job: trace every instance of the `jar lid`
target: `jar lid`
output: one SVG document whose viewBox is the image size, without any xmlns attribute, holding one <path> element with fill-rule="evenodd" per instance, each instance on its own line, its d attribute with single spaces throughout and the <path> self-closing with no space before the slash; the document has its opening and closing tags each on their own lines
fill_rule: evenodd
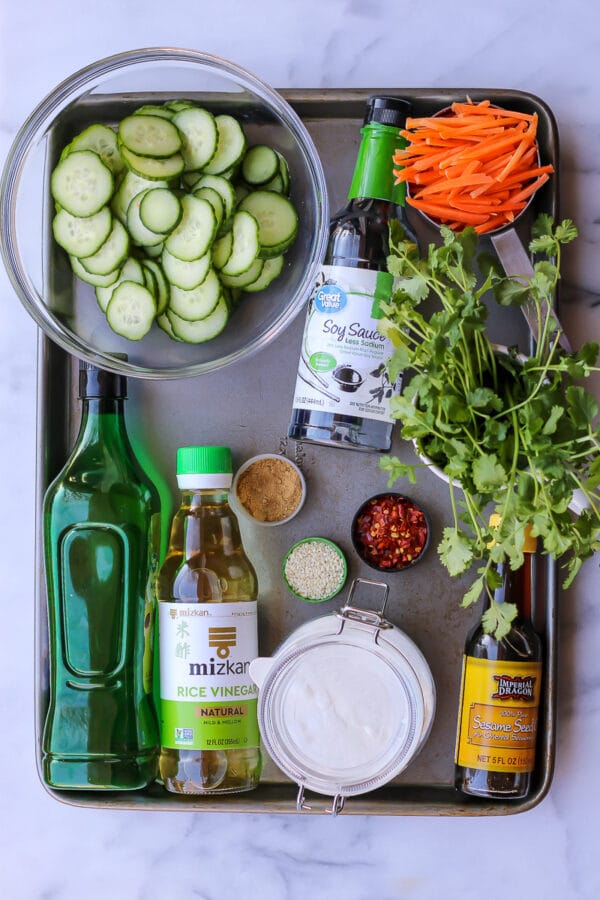
<svg viewBox="0 0 600 900">
<path fill-rule="evenodd" d="M 259 686 L 258 718 L 262 739 L 270 756 L 283 772 L 302 787 L 326 795 L 341 798 L 370 791 L 389 781 L 405 768 L 418 752 L 429 733 L 435 708 L 435 689 L 430 670 L 423 656 L 411 639 L 376 613 L 347 604 L 339 613 L 321 617 L 302 626 L 289 637 L 270 660 L 258 659 L 251 664 L 250 673 Z"/>
</svg>

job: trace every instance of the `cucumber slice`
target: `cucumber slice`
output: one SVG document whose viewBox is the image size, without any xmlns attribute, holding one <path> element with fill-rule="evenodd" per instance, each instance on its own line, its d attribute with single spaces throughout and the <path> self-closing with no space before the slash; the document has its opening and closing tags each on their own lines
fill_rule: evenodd
<svg viewBox="0 0 600 900">
<path fill-rule="evenodd" d="M 166 277 L 171 284 L 186 290 L 191 290 L 202 283 L 210 270 L 212 261 L 210 252 L 195 260 L 189 261 L 181 260 L 171 254 L 165 246 L 162 252 L 161 258 L 162 268 Z"/>
<path fill-rule="evenodd" d="M 289 197 L 290 187 L 290 175 L 288 163 L 284 156 L 280 153 L 278 153 L 279 165 L 279 174 L 282 180 L 283 186 L 282 193 Z"/>
<path fill-rule="evenodd" d="M 129 235 L 122 223 L 117 219 L 113 219 L 112 228 L 108 238 L 94 254 L 86 257 L 82 261 L 82 266 L 87 272 L 93 275 L 106 275 L 120 269 L 129 252 Z"/>
<path fill-rule="evenodd" d="M 273 192 L 284 194 L 283 181 L 281 176 L 278 172 L 273 179 L 262 186 L 262 190 L 275 191 Z"/>
<path fill-rule="evenodd" d="M 134 197 L 145 190 L 157 187 L 167 187 L 167 180 L 160 182 L 146 179 L 128 170 L 121 181 L 111 201 L 111 208 L 115 216 L 125 225 L 127 221 L 127 211 L 130 203 Z"/>
<path fill-rule="evenodd" d="M 116 333 L 130 340 L 139 340 L 149 331 L 156 314 L 156 304 L 153 296 L 147 288 L 133 281 L 123 281 L 114 290 L 106 311 L 107 322 L 112 329 Z"/>
<path fill-rule="evenodd" d="M 95 294 L 98 303 L 103 312 L 105 312 L 112 297 L 114 290 L 118 284 L 124 281 L 133 281 L 140 284 L 144 284 L 143 270 L 140 262 L 136 259 L 132 257 L 128 257 L 118 274 L 118 279 L 110 286 L 105 287 L 100 285 L 96 287 Z"/>
<path fill-rule="evenodd" d="M 182 148 L 182 139 L 178 130 L 172 122 L 167 119 L 153 115 L 138 114 L 126 117 L 119 123 L 118 136 L 121 143 L 132 153 L 140 156 L 161 159 L 172 157 Z"/>
<path fill-rule="evenodd" d="M 96 213 L 110 201 L 114 186 L 113 176 L 109 168 L 103 163 L 98 154 L 90 150 L 73 151 L 59 162 L 52 173 L 50 184 L 52 196 L 63 209 L 75 216 L 88 217 Z"/>
<path fill-rule="evenodd" d="M 224 286 L 232 289 L 241 288 L 246 289 L 246 286 L 252 284 L 260 277 L 264 267 L 265 261 L 258 257 L 245 272 L 236 276 L 229 276 L 220 272 L 220 278 Z"/>
<path fill-rule="evenodd" d="M 258 190 L 250 193 L 241 201 L 239 209 L 251 213 L 258 222 L 260 250 L 261 257 L 267 258 L 279 255 L 293 243 L 298 231 L 298 215 L 290 200 L 282 195 L 272 191 Z"/>
<path fill-rule="evenodd" d="M 267 288 L 272 282 L 276 278 L 280 275 L 284 264 L 284 255 L 278 256 L 264 260 L 264 264 L 261 272 L 256 280 L 244 286 L 244 291 L 253 293 L 261 291 Z"/>
<path fill-rule="evenodd" d="M 183 144 L 182 149 L 185 171 L 196 171 L 204 168 L 216 153 L 219 139 L 215 117 L 207 110 L 197 107 L 190 106 L 183 109 L 175 114 L 173 123 L 181 132 Z"/>
<path fill-rule="evenodd" d="M 247 211 L 237 211 L 233 217 L 232 227 L 233 247 L 227 263 L 222 267 L 222 275 L 237 276 L 248 270 L 257 257 L 260 249 L 259 236 L 259 226 L 257 220 Z"/>
<path fill-rule="evenodd" d="M 149 229 L 155 233 L 166 234 L 173 230 L 181 219 L 182 211 L 180 200 L 174 192 L 166 188 L 155 188 L 145 191 L 140 204 L 139 213 L 141 222 Z"/>
<path fill-rule="evenodd" d="M 231 230 L 212 244 L 212 256 L 214 268 L 221 270 L 227 263 L 231 255 L 233 248 L 233 234 Z"/>
<path fill-rule="evenodd" d="M 84 267 L 79 259 L 74 256 L 70 256 L 71 267 L 74 274 L 83 281 L 97 288 L 107 288 L 115 284 L 119 277 L 119 269 L 103 275 L 95 275 L 88 272 Z"/>
<path fill-rule="evenodd" d="M 162 254 L 164 246 L 164 241 L 159 242 L 161 243 L 150 245 L 144 245 L 140 248 L 143 253 L 148 257 L 152 259 L 158 259 Z"/>
<path fill-rule="evenodd" d="M 188 321 L 177 316 L 170 308 L 167 313 L 175 337 L 189 343 L 201 343 L 215 338 L 223 329 L 227 323 L 229 315 L 228 307 L 225 298 L 221 296 L 214 310 L 205 318 L 193 321 Z"/>
<path fill-rule="evenodd" d="M 210 161 L 204 168 L 206 174 L 221 174 L 236 165 L 243 157 L 246 147 L 246 138 L 240 123 L 231 115 L 219 115 L 215 118 L 218 134 L 218 144 L 216 152 Z"/>
<path fill-rule="evenodd" d="M 236 192 L 234 187 L 230 181 L 220 175 L 202 175 L 193 187 L 194 191 L 207 187 L 216 190 L 220 195 L 223 202 L 224 210 L 223 218 L 218 233 L 222 234 L 229 228 L 231 220 L 236 204 Z"/>
<path fill-rule="evenodd" d="M 101 124 L 94 124 L 86 129 L 74 138 L 69 146 L 69 152 L 85 150 L 90 150 L 96 153 L 104 164 L 110 169 L 114 176 L 118 175 L 124 170 L 125 166 L 119 150 L 116 133 L 108 126 Z"/>
<path fill-rule="evenodd" d="M 132 242 L 139 246 L 151 246 L 161 244 L 164 239 L 164 235 L 152 231 L 144 225 L 141 219 L 141 205 L 146 193 L 145 191 L 136 195 L 130 203 L 127 212 L 127 227 Z"/>
<path fill-rule="evenodd" d="M 157 325 L 173 340 L 181 341 L 181 339 L 175 336 L 170 321 L 166 312 L 157 316 L 156 321 Z"/>
<path fill-rule="evenodd" d="M 263 185 L 272 180 L 279 171 L 279 159 L 275 150 L 268 146 L 262 144 L 253 146 L 246 151 L 242 164 L 242 176 L 246 182 L 250 185 L 256 186 Z"/>
<path fill-rule="evenodd" d="M 54 237 L 58 244 L 66 250 L 68 254 L 83 258 L 91 255 L 99 249 L 108 237 L 112 227 L 112 218 L 109 208 L 105 206 L 92 216 L 83 218 L 74 216 L 64 209 L 60 210 L 53 219 L 53 231 Z"/>
<path fill-rule="evenodd" d="M 152 115 L 171 120 L 175 114 L 173 110 L 168 109 L 167 107 L 150 104 L 147 104 L 140 107 L 133 112 L 132 115 Z"/>
<path fill-rule="evenodd" d="M 200 198 L 206 199 L 210 203 L 213 208 L 217 222 L 217 227 L 219 230 L 223 221 L 225 212 L 224 207 L 224 203 L 220 194 L 213 187 L 204 186 L 194 191 L 194 196 Z"/>
<path fill-rule="evenodd" d="M 151 272 L 154 278 L 155 284 L 155 291 L 154 295 L 157 303 L 157 315 L 164 313 L 169 303 L 171 290 L 170 285 L 159 263 L 151 259 L 142 260 L 142 267 L 147 271 Z"/>
<path fill-rule="evenodd" d="M 124 162 L 131 171 L 144 178 L 155 181 L 165 181 L 179 176 L 183 170 L 184 164 L 183 157 L 178 153 L 165 158 L 153 158 L 135 154 L 135 153 L 122 144 L 120 148 Z M 167 121 L 155 117 L 155 121 Z"/>
<path fill-rule="evenodd" d="M 221 294 L 221 287 L 220 282 L 214 270 L 210 270 L 203 282 L 192 290 L 183 290 L 175 285 L 171 289 L 169 307 L 177 316 L 188 321 L 192 321 L 204 318 L 210 314 L 216 306 Z"/>
<path fill-rule="evenodd" d="M 207 200 L 198 198 L 191 195 L 187 195 L 182 198 L 183 215 L 180 222 L 165 241 L 165 246 L 170 253 L 180 259 L 188 261 L 198 259 L 207 252 L 214 238 L 217 228 L 217 221 L 212 207 Z"/>
</svg>

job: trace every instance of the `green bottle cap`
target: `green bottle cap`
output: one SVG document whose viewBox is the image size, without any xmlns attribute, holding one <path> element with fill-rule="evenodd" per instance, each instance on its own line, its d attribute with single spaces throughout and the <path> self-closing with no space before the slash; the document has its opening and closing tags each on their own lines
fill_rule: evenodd
<svg viewBox="0 0 600 900">
<path fill-rule="evenodd" d="M 376 95 L 369 98 L 363 127 L 361 131 L 362 139 L 349 192 L 348 199 L 364 198 L 387 200 L 398 206 L 404 206 L 406 195 L 405 183 L 395 184 L 393 156 L 396 150 L 406 146 L 406 142 L 400 135 L 400 129 L 404 127 L 406 117 L 410 110 L 410 103 L 404 99 L 382 95 Z"/>
<path fill-rule="evenodd" d="M 229 447 L 221 446 L 193 446 L 179 448 L 177 452 L 177 464 L 176 471 L 178 475 L 195 474 L 232 474 L 232 464 L 231 451 Z"/>
</svg>

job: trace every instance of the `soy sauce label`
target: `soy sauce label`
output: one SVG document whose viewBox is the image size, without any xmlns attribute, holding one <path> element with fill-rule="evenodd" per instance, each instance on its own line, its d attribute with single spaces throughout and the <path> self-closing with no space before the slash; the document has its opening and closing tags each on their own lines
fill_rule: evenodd
<svg viewBox="0 0 600 900">
<path fill-rule="evenodd" d="M 392 342 L 379 331 L 382 316 L 381 302 L 388 302 L 394 281 L 389 273 L 356 268 L 323 265 L 310 301 L 293 404 L 294 408 L 312 410 L 392 423 L 390 411 L 391 398 L 399 391 L 400 383 L 392 383 L 389 378 L 386 363 L 393 352 Z"/>
<path fill-rule="evenodd" d="M 464 656 L 463 661 L 463 683 L 456 751 L 456 761 L 460 766 L 483 770 L 509 773 L 530 772 L 534 768 L 542 669 L 541 663 L 494 661 Z"/>
</svg>

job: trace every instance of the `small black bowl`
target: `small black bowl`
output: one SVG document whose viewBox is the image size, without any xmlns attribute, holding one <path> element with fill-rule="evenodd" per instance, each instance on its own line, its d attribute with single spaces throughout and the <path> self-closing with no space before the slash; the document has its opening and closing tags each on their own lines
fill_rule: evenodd
<svg viewBox="0 0 600 900">
<path fill-rule="evenodd" d="M 369 566 L 379 572 L 398 572 L 403 571 L 421 560 L 429 544 L 431 528 L 429 518 L 425 510 L 410 498 L 402 494 L 388 491 L 372 496 L 361 505 L 353 518 L 351 529 L 351 536 L 354 548 L 361 559 Z"/>
</svg>

